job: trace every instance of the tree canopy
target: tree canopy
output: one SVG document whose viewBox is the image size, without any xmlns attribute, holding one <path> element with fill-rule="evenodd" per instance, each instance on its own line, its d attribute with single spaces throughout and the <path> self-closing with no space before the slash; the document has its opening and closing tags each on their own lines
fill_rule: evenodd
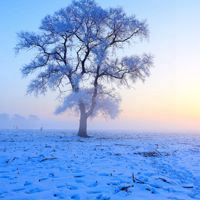
<svg viewBox="0 0 200 200">
<path fill-rule="evenodd" d="M 97 4 L 94 0 L 76 0 L 70 5 L 56 12 L 52 15 L 48 15 L 43 19 L 38 32 L 21 32 L 18 34 L 19 38 L 19 42 L 16 47 L 17 51 L 25 49 L 32 49 L 34 57 L 33 60 L 22 68 L 23 75 L 27 76 L 34 73 L 35 77 L 28 87 L 28 93 L 34 93 L 37 95 L 46 93 L 48 89 L 57 90 L 62 94 L 63 99 L 63 103 L 56 109 L 56 113 L 60 113 L 72 108 L 79 112 L 81 117 L 87 118 L 96 116 L 99 112 L 108 115 L 113 118 L 119 113 L 119 106 L 120 98 L 117 92 L 118 86 L 127 86 L 131 85 L 138 79 L 144 80 L 150 73 L 150 68 L 152 65 L 152 57 L 146 54 L 140 55 L 121 56 L 118 52 L 119 49 L 128 48 L 128 44 L 132 46 L 135 39 L 138 38 L 142 39 L 148 37 L 148 30 L 146 22 L 138 20 L 135 16 L 128 16 L 122 8 L 114 8 L 104 9 Z"/>
</svg>

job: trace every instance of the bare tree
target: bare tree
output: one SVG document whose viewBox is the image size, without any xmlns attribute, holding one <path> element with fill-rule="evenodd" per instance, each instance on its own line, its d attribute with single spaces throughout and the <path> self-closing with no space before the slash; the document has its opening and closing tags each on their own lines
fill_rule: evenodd
<svg viewBox="0 0 200 200">
<path fill-rule="evenodd" d="M 75 0 L 71 5 L 56 12 L 52 15 L 48 15 L 43 19 L 38 33 L 30 32 L 23 32 L 19 33 L 19 42 L 16 47 L 17 51 L 24 49 L 29 49 L 33 50 L 35 56 L 31 62 L 22 68 L 22 73 L 26 76 L 37 72 L 36 78 L 32 80 L 28 88 L 28 93 L 45 94 L 48 88 L 53 90 L 57 90 L 62 94 L 63 100 L 62 104 L 57 108 L 56 113 L 61 113 L 68 109 L 74 109 L 80 113 L 80 123 L 78 135 L 82 137 L 87 137 L 87 119 L 103 113 L 113 118 L 119 113 L 119 105 L 120 99 L 117 90 L 120 86 L 127 86 L 131 85 L 138 79 L 144 80 L 149 74 L 149 69 L 152 64 L 152 59 L 150 55 L 145 54 L 141 56 L 127 56 L 123 57 L 122 54 L 117 54 L 117 50 L 126 48 L 131 45 L 135 38 L 144 38 L 148 37 L 148 30 L 145 21 L 139 21 L 133 16 L 127 16 L 123 9 L 117 8 L 104 9 L 99 6 L 92 0 Z"/>
</svg>

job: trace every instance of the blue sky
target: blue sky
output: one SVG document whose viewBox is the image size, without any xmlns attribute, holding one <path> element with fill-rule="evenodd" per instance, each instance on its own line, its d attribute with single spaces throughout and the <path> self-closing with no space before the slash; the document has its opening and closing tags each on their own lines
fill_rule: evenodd
<svg viewBox="0 0 200 200">
<path fill-rule="evenodd" d="M 139 42 L 129 49 L 124 50 L 124 53 L 130 54 L 139 54 L 145 52 L 150 53 L 154 55 L 154 66 L 151 77 L 144 83 L 138 83 L 134 86 L 134 90 L 126 90 L 120 91 L 122 98 L 122 112 L 119 118 L 113 121 L 100 119 L 94 120 L 90 123 L 90 128 L 97 128 L 103 125 L 107 128 L 125 128 L 137 130 L 176 131 L 199 131 L 200 111 L 199 103 L 200 97 L 198 93 L 200 85 L 199 77 L 200 71 L 198 56 L 200 49 L 199 45 L 200 41 L 199 37 L 200 33 L 199 18 L 200 20 L 200 1 L 196 0 L 125 0 L 96 0 L 102 7 L 115 7 L 119 6 L 123 7 L 128 14 L 134 14 L 140 19 L 146 19 L 150 30 L 150 37 L 147 41 Z M 16 113 L 23 116 L 35 115 L 41 118 L 46 127 L 55 128 L 75 128 L 79 118 L 73 117 L 68 113 L 58 116 L 54 116 L 53 112 L 58 102 L 56 98 L 57 94 L 49 92 L 47 96 L 35 97 L 26 95 L 26 89 L 29 79 L 22 79 L 19 68 L 30 60 L 30 53 L 23 53 L 19 55 L 15 55 L 14 48 L 17 42 L 17 37 L 16 33 L 22 30 L 31 31 L 36 31 L 40 24 L 41 20 L 45 15 L 50 14 L 59 9 L 68 5 L 72 1 L 66 0 L 20 0 L 16 1 L 10 0 L 0 1 L 0 21 L 1 27 L 0 36 L 0 92 L 1 96 L 0 105 L 0 113 L 6 113 L 13 116 Z"/>
</svg>

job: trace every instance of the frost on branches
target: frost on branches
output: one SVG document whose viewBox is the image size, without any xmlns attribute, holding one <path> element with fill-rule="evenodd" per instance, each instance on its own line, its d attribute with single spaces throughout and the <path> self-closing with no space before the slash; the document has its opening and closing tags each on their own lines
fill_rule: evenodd
<svg viewBox="0 0 200 200">
<path fill-rule="evenodd" d="M 60 113 L 72 108 L 80 113 L 80 123 L 78 135 L 85 137 L 87 136 L 87 119 L 103 113 L 113 118 L 119 113 L 119 107 L 120 99 L 117 93 L 118 86 L 129 86 L 139 79 L 144 80 L 149 74 L 149 69 L 152 64 L 152 59 L 150 55 L 145 54 L 141 56 L 134 55 L 122 57 L 117 51 L 133 44 L 134 39 L 138 38 L 142 39 L 148 37 L 148 31 L 146 23 L 138 20 L 133 16 L 127 16 L 123 9 L 117 8 L 104 9 L 99 6 L 92 0 L 75 0 L 71 5 L 56 12 L 52 15 L 48 15 L 43 19 L 40 27 L 38 33 L 30 32 L 23 32 L 19 33 L 19 42 L 16 47 L 17 51 L 28 49 L 34 50 L 35 56 L 31 62 L 22 68 L 23 75 L 27 76 L 34 73 L 36 75 L 28 87 L 28 93 L 45 94 L 48 88 L 53 90 L 57 90 L 64 96 L 63 103 L 56 109 L 56 113 Z"/>
</svg>

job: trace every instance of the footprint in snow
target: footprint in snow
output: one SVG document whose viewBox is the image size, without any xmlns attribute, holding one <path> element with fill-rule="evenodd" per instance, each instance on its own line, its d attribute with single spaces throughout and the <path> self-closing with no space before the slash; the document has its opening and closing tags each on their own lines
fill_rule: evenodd
<svg viewBox="0 0 200 200">
<path fill-rule="evenodd" d="M 55 177 L 54 173 L 49 173 L 49 177 Z"/>
<path fill-rule="evenodd" d="M 19 192 L 25 190 L 25 188 L 17 188 L 19 189 L 14 189 L 11 191 L 15 192 Z"/>
<path fill-rule="evenodd" d="M 80 178 L 84 177 L 84 175 L 80 175 L 82 174 L 78 175 L 74 175 L 75 178 Z"/>
<path fill-rule="evenodd" d="M 41 178 L 37 181 L 41 182 L 47 180 L 49 179 L 47 178 Z M 51 177 L 52 177 L 52 176 L 51 175 Z"/>
<path fill-rule="evenodd" d="M 78 183 L 84 183 L 84 181 L 80 179 L 76 179 L 75 182 Z"/>
<path fill-rule="evenodd" d="M 27 181 L 24 183 L 24 186 L 28 186 L 33 184 L 32 183 Z"/>
<path fill-rule="evenodd" d="M 0 171 L 0 174 L 6 173 L 10 173 L 7 171 Z"/>
<path fill-rule="evenodd" d="M 42 190 L 38 188 L 34 188 L 30 190 L 25 193 L 30 194 L 41 192 L 42 192 Z"/>
<path fill-rule="evenodd" d="M 63 188 L 66 186 L 64 185 L 58 185 L 57 187 L 58 189 Z"/>
<path fill-rule="evenodd" d="M 72 172 L 75 173 L 81 173 L 83 171 L 76 169 L 72 169 Z M 75 163 L 73 164 L 77 164 L 79 163 Z"/>
<path fill-rule="evenodd" d="M 89 184 L 88 187 L 93 188 L 91 187 L 96 187 L 98 184 L 97 180 L 96 182 Z"/>
<path fill-rule="evenodd" d="M 69 185 L 66 187 L 70 190 L 77 190 L 78 188 L 78 187 L 70 185 Z"/>
<path fill-rule="evenodd" d="M 110 174 L 108 173 L 100 173 L 97 175 L 102 176 L 110 176 Z"/>
<path fill-rule="evenodd" d="M 6 179 L 10 179 L 10 177 L 5 175 L 4 176 L 0 176 L 0 178 Z"/>
<path fill-rule="evenodd" d="M 5 199 L 4 196 L 5 194 L 9 194 L 7 193 L 9 192 L 3 191 L 1 192 L 0 193 L 0 198 Z"/>
<path fill-rule="evenodd" d="M 74 175 L 74 178 L 77 180 L 74 180 L 78 183 L 84 183 L 84 181 L 80 179 L 84 177 L 84 175 L 80 174 L 76 174 L 78 175 Z"/>
<path fill-rule="evenodd" d="M 72 194 L 71 199 L 80 200 L 80 196 L 77 194 L 74 195 L 73 196 Z"/>
<path fill-rule="evenodd" d="M 101 193 L 100 195 L 95 198 L 98 200 L 110 200 L 110 197 L 103 196 Z"/>
<path fill-rule="evenodd" d="M 66 198 L 62 195 L 57 193 L 53 195 L 56 199 L 64 199 Z"/>
<path fill-rule="evenodd" d="M 89 191 L 86 193 L 91 194 L 96 194 L 101 193 L 101 191 L 95 190 L 93 191 Z"/>
</svg>

